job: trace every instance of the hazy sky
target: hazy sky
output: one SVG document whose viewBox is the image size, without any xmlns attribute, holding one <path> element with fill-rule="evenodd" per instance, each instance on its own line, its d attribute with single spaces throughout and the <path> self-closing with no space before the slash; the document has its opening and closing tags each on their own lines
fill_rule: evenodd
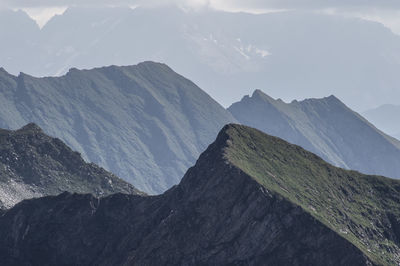
<svg viewBox="0 0 400 266">
<path fill-rule="evenodd" d="M 207 7 L 221 10 L 232 11 L 243 11 L 257 13 L 279 10 L 287 10 L 300 9 L 333 14 L 341 14 L 347 16 L 358 17 L 379 22 L 390 28 L 395 33 L 400 34 L 400 0 L 296 0 L 193 0 L 0 0 L 0 8 L 23 9 L 42 26 L 55 14 L 61 14 L 67 7 L 74 6 L 129 6 L 133 7 L 138 6 L 157 6 L 171 4 L 175 4 L 184 8 L 190 8 L 199 9 Z"/>
</svg>

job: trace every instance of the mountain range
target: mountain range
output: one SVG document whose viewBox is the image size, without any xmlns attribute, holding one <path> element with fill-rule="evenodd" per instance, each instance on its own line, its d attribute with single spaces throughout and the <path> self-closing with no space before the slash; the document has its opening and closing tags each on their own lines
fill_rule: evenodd
<svg viewBox="0 0 400 266">
<path fill-rule="evenodd" d="M 377 174 L 400 179 L 400 141 L 385 134 L 376 128 L 360 115 L 349 108 L 333 95 L 322 99 L 307 99 L 303 101 L 294 101 L 286 103 L 280 99 L 276 100 L 257 89 L 251 96 L 246 96 L 239 102 L 232 104 L 228 109 L 240 123 L 254 127 L 267 133 L 287 140 L 319 155 L 327 161 L 344 168 L 356 170 L 370 174 Z"/>
<path fill-rule="evenodd" d="M 24 199 L 52 195 L 57 195 L 63 192 L 68 191 L 74 193 L 90 193 L 97 197 L 101 197 L 116 193 L 137 194 L 143 194 L 128 183 L 101 168 L 96 165 L 86 163 L 81 157 L 79 153 L 73 151 L 68 147 L 59 139 L 48 136 L 36 125 L 31 123 L 15 131 L 0 129 L 0 209 L 4 209 L 9 208 Z"/>
<path fill-rule="evenodd" d="M 160 193 L 178 183 L 189 166 L 193 164 L 200 153 L 210 144 L 217 133 L 224 125 L 235 120 L 232 115 L 192 82 L 176 73 L 166 65 L 152 62 L 145 62 L 134 66 L 118 67 L 114 66 L 85 70 L 71 69 L 66 75 L 59 77 L 36 78 L 22 73 L 16 77 L 0 68 L 0 128 L 17 129 L 32 121 L 42 128 L 46 133 L 59 138 L 74 150 L 82 154 L 83 158 L 101 166 L 129 182 L 142 191 L 153 194 Z"/>
<path fill-rule="evenodd" d="M 400 265 L 400 127 L 397 122 L 400 114 L 399 97 L 400 37 L 381 24 L 366 19 L 383 21 L 382 17 L 367 17 L 363 12 L 328 9 L 264 10 L 262 14 L 222 11 L 210 8 L 214 4 L 196 1 L 196 9 L 174 1 L 151 7 L 111 7 L 82 1 L 40 26 L 26 13 L 44 15 L 64 7 L 45 8 L 46 2 L 31 4 L 25 11 L 3 9 L 18 3 L 0 4 L 0 265 L 298 265 Z"/>
<path fill-rule="evenodd" d="M 23 201 L 0 216 L 0 263 L 4 265 L 107 265 L 257 265 L 392 265 L 400 263 L 400 212 L 400 181 L 378 176 L 371 176 L 334 167 L 312 153 L 278 138 L 267 135 L 258 130 L 243 126 L 231 124 L 224 127 L 216 139 L 199 158 L 194 166 L 188 170 L 180 184 L 158 196 L 148 196 L 116 194 L 99 199 L 90 195 L 64 193 L 58 196 L 52 196 Z"/>
<path fill-rule="evenodd" d="M 145 8 L 85 8 L 71 7 L 62 14 L 54 17 L 41 28 L 23 11 L 0 11 L 0 34 L 2 38 L 0 45 L 0 61 L 2 66 L 15 76 L 22 72 L 37 76 L 57 76 L 65 74 L 73 67 L 90 68 L 107 65 L 130 65 L 149 60 L 165 63 L 197 84 L 225 107 L 257 88 L 266 90 L 274 97 L 281 97 L 286 101 L 334 94 L 358 112 L 379 105 L 389 103 L 398 104 L 400 79 L 397 71 L 400 55 L 400 37 L 379 23 L 339 15 L 300 11 L 291 11 L 262 14 L 234 13 L 205 9 L 197 11 L 180 9 L 175 7 Z"/>
<path fill-rule="evenodd" d="M 121 67 L 112 66 L 87 70 L 71 69 L 66 75 L 59 77 L 36 78 L 22 73 L 18 76 L 14 76 L 0 68 L 0 128 L 15 130 L 31 122 L 37 123 L 47 133 L 60 139 L 73 149 L 79 152 L 85 160 L 95 163 L 129 182 L 142 191 L 152 194 L 158 194 L 178 183 L 185 172 L 195 161 L 198 155 L 209 145 L 216 134 L 226 123 L 237 122 L 257 128 L 269 134 L 277 136 L 317 154 L 334 165 L 367 173 L 400 178 L 400 142 L 377 129 L 361 116 L 349 108 L 334 96 L 318 99 L 310 99 L 288 103 L 281 100 L 276 100 L 259 90 L 255 90 L 252 96 L 246 96 L 240 101 L 233 104 L 226 110 L 191 81 L 178 74 L 166 65 L 148 61 L 137 65 Z"/>
</svg>

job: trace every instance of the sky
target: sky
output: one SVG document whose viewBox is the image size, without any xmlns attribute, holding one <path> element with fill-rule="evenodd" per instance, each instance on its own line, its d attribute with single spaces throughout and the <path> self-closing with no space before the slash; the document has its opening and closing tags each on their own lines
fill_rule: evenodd
<svg viewBox="0 0 400 266">
<path fill-rule="evenodd" d="M 149 7 L 175 4 L 183 8 L 199 9 L 208 8 L 236 12 L 241 11 L 255 13 L 261 13 L 284 10 L 304 10 L 362 18 L 382 23 L 396 34 L 400 34 L 400 0 L 245 0 L 247 1 L 239 0 L 0 0 L 0 8 L 16 9 L 24 9 L 41 27 L 54 15 L 63 13 L 68 7 L 75 6 L 85 7 L 100 6 L 128 6 L 132 7 L 141 6 L 145 6 Z"/>
</svg>

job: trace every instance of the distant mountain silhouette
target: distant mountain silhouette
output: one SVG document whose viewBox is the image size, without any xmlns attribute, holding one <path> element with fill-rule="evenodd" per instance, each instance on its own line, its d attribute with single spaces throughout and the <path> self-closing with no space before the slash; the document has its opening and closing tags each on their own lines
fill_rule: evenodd
<svg viewBox="0 0 400 266">
<path fill-rule="evenodd" d="M 285 99 L 317 97 L 335 94 L 355 110 L 364 110 L 400 97 L 400 78 L 398 74 L 400 51 L 400 37 L 378 23 L 359 19 L 297 11 L 273 13 L 259 15 L 223 12 L 205 9 L 201 11 L 184 11 L 175 7 L 149 8 L 70 8 L 62 15 L 55 16 L 40 30 L 32 19 L 21 12 L 1 13 L 0 31 L 2 38 L 0 45 L 0 65 L 15 75 L 21 72 L 36 76 L 61 75 L 67 73 L 70 67 L 89 68 L 107 65 L 130 65 L 149 60 L 166 63 L 179 73 L 190 79 L 213 96 L 219 102 L 227 106 L 249 93 L 251 88 L 268 88 L 271 95 Z"/>
<path fill-rule="evenodd" d="M 378 130 L 361 116 L 350 109 L 334 96 L 318 99 L 309 99 L 302 101 L 294 101 L 290 103 L 286 103 L 279 99 L 275 100 L 257 89 L 251 97 L 246 96 L 240 101 L 227 108 L 240 123 L 257 128 L 267 133 L 287 140 L 319 155 L 326 160 L 338 166 L 363 172 L 364 173 L 382 175 L 400 179 L 400 142 Z"/>
<path fill-rule="evenodd" d="M 80 152 L 86 159 L 103 167 L 135 185 L 138 189 L 150 193 L 159 193 L 178 183 L 188 167 L 194 163 L 196 158 L 212 141 L 219 130 L 226 124 L 235 120 L 227 111 L 192 82 L 174 72 L 167 65 L 151 62 L 146 62 L 133 66 L 119 67 L 113 66 L 87 70 L 71 69 L 65 76 L 53 78 L 37 78 L 24 74 L 17 76 L 10 75 L 4 69 L 0 69 L 0 128 L 16 129 L 30 122 L 35 122 L 47 133 L 61 139 L 74 149 Z"/>
</svg>

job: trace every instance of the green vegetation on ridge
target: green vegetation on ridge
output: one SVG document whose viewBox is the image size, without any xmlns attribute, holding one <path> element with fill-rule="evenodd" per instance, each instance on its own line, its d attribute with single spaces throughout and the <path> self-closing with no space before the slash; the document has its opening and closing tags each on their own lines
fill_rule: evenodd
<svg viewBox="0 0 400 266">
<path fill-rule="evenodd" d="M 400 228 L 400 181 L 378 176 L 365 175 L 355 171 L 350 171 L 335 167 L 325 162 L 317 156 L 299 147 L 278 138 L 267 135 L 255 129 L 237 125 L 231 125 L 226 131 L 229 136 L 228 145 L 225 152 L 228 160 L 248 174 L 272 193 L 277 193 L 298 205 L 359 248 L 369 257 L 378 264 L 388 265 L 400 262 L 400 250 L 399 246 Z"/>
<path fill-rule="evenodd" d="M 276 100 L 257 89 L 251 97 L 247 95 L 240 101 L 227 108 L 241 124 L 256 128 L 270 135 L 279 137 L 291 143 L 298 145 L 318 155 L 326 161 L 336 166 L 359 171 L 369 174 L 388 176 L 394 178 L 400 178 L 400 142 L 378 130 L 360 115 L 353 111 L 333 95 L 319 99 L 308 99 L 301 101 L 293 101 L 287 104 L 280 99 Z"/>
</svg>

